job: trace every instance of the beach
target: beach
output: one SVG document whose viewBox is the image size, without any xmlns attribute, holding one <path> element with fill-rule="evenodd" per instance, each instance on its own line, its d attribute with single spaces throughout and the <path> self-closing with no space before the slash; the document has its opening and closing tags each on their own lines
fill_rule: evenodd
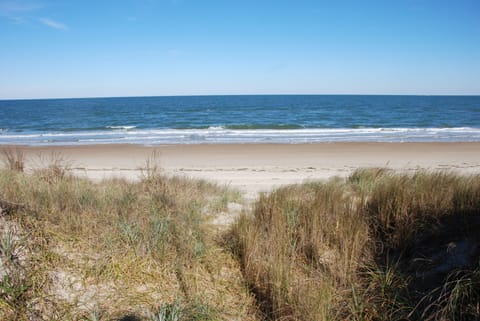
<svg viewBox="0 0 480 321">
<path fill-rule="evenodd" d="M 267 192 L 278 186 L 316 180 L 323 180 L 336 176 L 345 177 L 358 168 L 369 167 L 384 167 L 404 172 L 422 169 L 431 170 L 450 170 L 462 174 L 471 174 L 480 173 L 480 142 L 430 143 L 370 143 L 324 143 L 302 144 L 201 144 L 148 146 L 120 144 L 77 146 L 15 147 L 24 151 L 27 161 L 27 168 L 41 167 L 49 162 L 53 155 L 60 156 L 70 165 L 75 175 L 84 176 L 94 180 L 113 177 L 118 177 L 135 180 L 140 177 L 148 159 L 153 160 L 166 175 L 176 175 L 204 179 L 241 190 L 247 199 L 255 199 L 259 192 Z"/>
<path fill-rule="evenodd" d="M 480 59 L 480 1 L 285 1 L 272 4 L 259 1 L 82 1 L 0 0 L 0 221 L 0 320 L 39 320 L 158 321 L 215 320 L 246 321 L 435 320 L 480 321 Z"/>
</svg>

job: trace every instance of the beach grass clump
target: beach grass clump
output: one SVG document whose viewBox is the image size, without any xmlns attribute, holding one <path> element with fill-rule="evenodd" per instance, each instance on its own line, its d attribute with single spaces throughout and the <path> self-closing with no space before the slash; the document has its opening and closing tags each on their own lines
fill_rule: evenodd
<svg viewBox="0 0 480 321">
<path fill-rule="evenodd" d="M 238 263 L 232 255 L 218 244 L 215 230 L 207 224 L 215 213 L 216 201 L 232 195 L 223 188 L 206 182 L 176 177 L 166 177 L 157 169 L 151 170 L 138 183 L 121 179 L 110 179 L 95 183 L 72 175 L 60 157 L 54 162 L 29 174 L 10 169 L 0 169 L 0 206 L 3 219 L 14 227 L 18 235 L 14 238 L 9 231 L 2 232 L 1 247 L 0 311 L 1 319 L 19 320 L 34 319 L 40 316 L 44 319 L 75 320 L 157 319 L 174 320 L 218 320 L 235 318 L 255 320 L 253 299 L 243 282 Z M 17 253 L 21 241 L 22 258 L 12 263 L 8 259 Z M 3 269 L 16 263 L 16 269 Z"/>
<path fill-rule="evenodd" d="M 25 168 L 25 156 L 24 152 L 20 149 L 16 148 L 3 148 L 1 152 L 1 159 L 3 163 L 4 167 L 14 171 L 18 171 L 23 172 Z"/>
<path fill-rule="evenodd" d="M 361 216 L 361 210 L 356 205 L 352 195 L 346 192 L 343 183 L 334 181 L 327 183 L 312 183 L 281 188 L 269 195 L 262 195 L 255 205 L 253 216 L 243 215 L 234 227 L 233 232 L 238 243 L 237 250 L 241 258 L 246 277 L 263 305 L 264 312 L 272 319 L 310 320 L 333 320 L 342 316 L 345 312 L 346 297 L 350 295 L 352 285 L 361 261 L 357 258 L 364 257 L 369 238 L 368 226 Z"/>
<path fill-rule="evenodd" d="M 337 179 L 322 183 L 310 183 L 285 187 L 260 197 L 254 207 L 253 215 L 242 215 L 232 229 L 230 237 L 233 243 L 232 249 L 240 259 L 245 276 L 268 318 L 279 320 L 478 320 L 480 296 L 479 270 L 480 246 L 480 176 L 465 177 L 443 172 L 419 172 L 412 174 L 398 174 L 383 169 L 357 170 L 345 181 Z"/>
<path fill-rule="evenodd" d="M 20 236 L 14 224 L 9 224 L 2 218 L 0 218 L 0 306 L 0 311 L 3 310 L 5 318 L 10 318 L 14 316 L 18 307 L 24 307 L 25 303 L 28 298 L 28 291 L 30 287 L 29 281 L 31 276 L 26 275 L 22 258 L 22 254 L 24 245 L 24 241 L 20 239 Z"/>
</svg>

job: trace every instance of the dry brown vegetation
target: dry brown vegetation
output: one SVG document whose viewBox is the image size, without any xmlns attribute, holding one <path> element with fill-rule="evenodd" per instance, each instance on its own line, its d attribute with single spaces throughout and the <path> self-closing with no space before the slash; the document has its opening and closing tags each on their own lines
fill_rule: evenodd
<svg viewBox="0 0 480 321">
<path fill-rule="evenodd" d="M 401 175 L 378 169 L 357 171 L 346 181 L 336 179 L 326 183 L 313 183 L 286 187 L 260 197 L 255 206 L 253 215 L 243 215 L 233 228 L 230 238 L 232 249 L 240 258 L 245 276 L 269 318 L 279 320 L 477 320 L 480 314 L 480 234 L 480 177 L 462 177 L 447 173 L 435 173 L 419 172 L 413 175 Z"/>
<path fill-rule="evenodd" d="M 244 212 L 229 230 L 214 224 L 240 197 L 237 192 L 202 181 L 163 176 L 154 157 L 148 161 L 140 182 L 112 179 L 96 183 L 70 175 L 66 161 L 59 155 L 52 155 L 42 168 L 24 174 L 24 157 L 9 151 L 5 164 L 7 168 L 0 171 L 0 320 L 144 320 L 167 321 L 194 320 L 478 320 L 480 313 L 480 176 L 464 177 L 448 173 L 396 174 L 384 169 L 358 170 L 348 178 L 285 187 L 259 197 L 251 212 Z"/>
<path fill-rule="evenodd" d="M 18 149 L 8 148 L 4 148 L 1 152 L 1 158 L 5 167 L 11 170 L 23 172 L 24 171 L 25 163 L 25 156 L 22 150 Z"/>
<path fill-rule="evenodd" d="M 140 182 L 135 183 L 120 179 L 107 180 L 97 183 L 71 176 L 59 157 L 55 157 L 55 162 L 28 175 L 8 168 L 0 171 L 0 227 L 0 320 L 137 320 L 255 320 L 254 301 L 243 281 L 238 262 L 217 243 L 216 231 L 207 223 L 224 207 L 224 203 L 236 200 L 239 194 L 206 182 L 177 178 L 167 178 L 161 175 L 156 167 L 149 166 Z"/>
</svg>

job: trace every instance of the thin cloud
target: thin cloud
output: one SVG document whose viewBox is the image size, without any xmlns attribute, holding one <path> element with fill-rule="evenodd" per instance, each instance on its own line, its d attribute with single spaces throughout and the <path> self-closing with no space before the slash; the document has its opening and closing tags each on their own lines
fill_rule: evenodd
<svg viewBox="0 0 480 321">
<path fill-rule="evenodd" d="M 28 22 L 31 18 L 32 14 L 43 7 L 44 5 L 40 3 L 35 1 L 9 0 L 0 0 L 0 18 L 4 18 L 9 20 L 12 23 L 16 25 L 20 25 Z"/>
<path fill-rule="evenodd" d="M 65 31 L 69 30 L 69 28 L 64 24 L 53 20 L 48 18 L 39 18 L 39 21 L 45 25 L 52 28 Z"/>
<path fill-rule="evenodd" d="M 6 14 L 6 15 L 10 14 L 14 14 L 23 13 L 34 11 L 43 7 L 43 5 L 39 3 L 35 2 L 27 1 L 8 1 L 0 0 L 0 13 Z"/>
</svg>

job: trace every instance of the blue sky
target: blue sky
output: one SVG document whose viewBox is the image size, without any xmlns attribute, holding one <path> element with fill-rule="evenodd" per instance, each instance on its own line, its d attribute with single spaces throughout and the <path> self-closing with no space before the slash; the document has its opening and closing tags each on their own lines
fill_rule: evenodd
<svg viewBox="0 0 480 321">
<path fill-rule="evenodd" d="M 128 96 L 159 95 L 265 94 L 480 94 L 480 0 L 351 0 L 312 1 L 228 0 L 127 0 L 121 1 L 0 0 L 0 99 L 17 98 Z"/>
</svg>

